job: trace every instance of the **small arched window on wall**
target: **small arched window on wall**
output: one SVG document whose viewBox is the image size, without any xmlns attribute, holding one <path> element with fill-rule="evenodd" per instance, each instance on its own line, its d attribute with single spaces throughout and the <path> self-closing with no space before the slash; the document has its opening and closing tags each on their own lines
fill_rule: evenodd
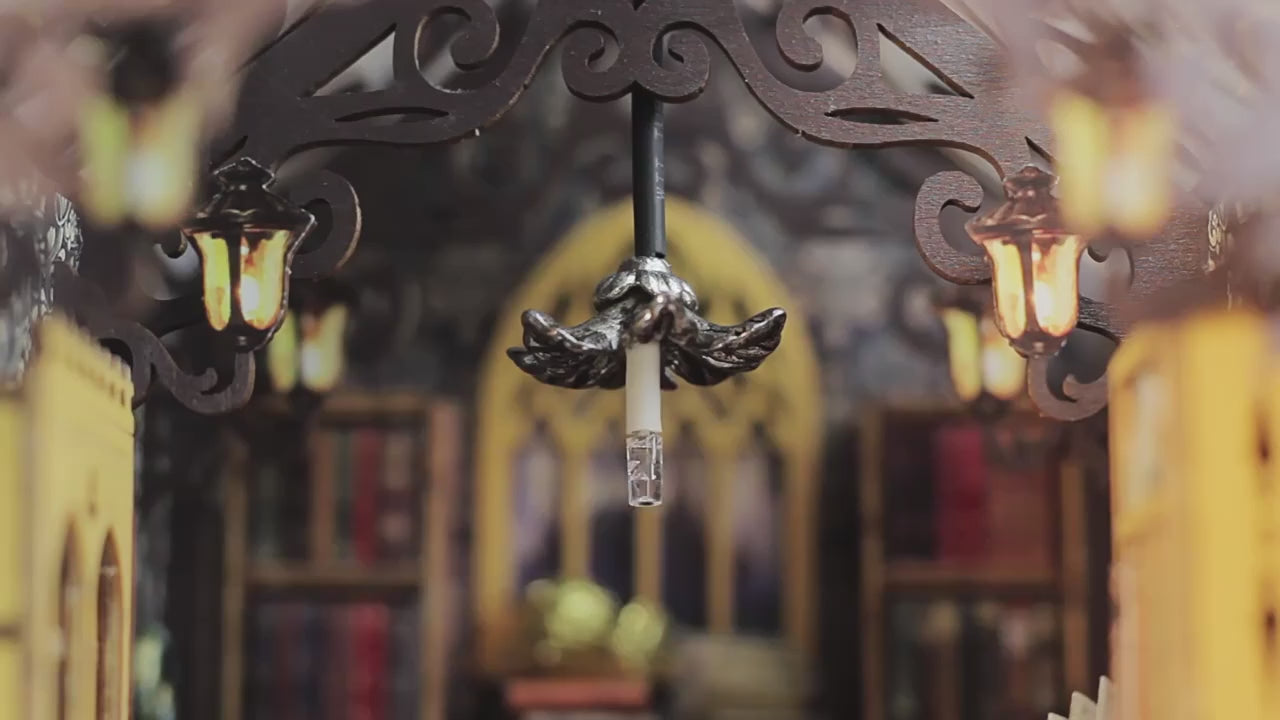
<svg viewBox="0 0 1280 720">
<path fill-rule="evenodd" d="M 125 720 L 120 716 L 124 661 L 122 592 L 119 561 L 114 537 L 109 534 L 105 541 L 99 567 L 97 595 L 97 615 L 98 625 L 97 638 L 96 720 Z"/>
<path fill-rule="evenodd" d="M 487 642 L 532 580 L 544 577 L 591 577 L 625 601 L 635 596 L 659 600 L 679 624 L 719 632 L 747 632 L 785 637 L 800 649 L 811 648 L 818 461 L 822 433 L 818 363 L 800 308 L 762 258 L 726 222 L 684 201 L 668 199 L 669 258 L 676 272 L 692 284 L 709 319 L 730 324 L 773 305 L 792 312 L 780 348 L 756 371 L 708 389 L 686 385 L 663 396 L 668 497 L 661 508 L 636 511 L 627 505 L 623 452 L 623 393 L 546 387 L 514 368 L 504 351 L 521 343 L 520 313 L 527 308 L 551 309 L 567 323 L 580 322 L 590 315 L 593 289 L 633 248 L 631 203 L 613 205 L 584 220 L 542 260 L 508 302 L 482 367 L 477 407 L 475 514 L 477 622 Z"/>
<path fill-rule="evenodd" d="M 71 718 L 72 694 L 75 684 L 76 664 L 74 654 L 76 625 L 75 621 L 79 602 L 79 592 L 80 564 L 74 527 L 69 527 L 65 537 L 59 578 L 58 599 L 58 636 L 56 716 L 58 720 L 67 720 Z"/>
</svg>

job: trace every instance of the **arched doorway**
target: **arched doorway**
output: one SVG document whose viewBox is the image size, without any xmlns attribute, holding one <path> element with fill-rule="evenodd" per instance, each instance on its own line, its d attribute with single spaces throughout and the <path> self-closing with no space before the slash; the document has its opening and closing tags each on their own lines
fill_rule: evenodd
<svg viewBox="0 0 1280 720">
<path fill-rule="evenodd" d="M 520 312 L 526 308 L 545 309 L 565 322 L 579 322 L 589 316 L 594 286 L 632 250 L 631 202 L 615 204 L 580 222 L 537 266 L 509 300 L 485 358 L 478 390 L 475 503 L 476 596 L 479 625 L 487 643 L 530 579 L 550 573 L 571 577 L 591 577 L 627 600 L 631 594 L 659 600 L 684 624 L 719 632 L 742 630 L 782 636 L 803 650 L 812 647 L 815 512 L 822 420 L 818 361 L 798 304 L 766 263 L 733 228 L 713 214 L 676 197 L 668 199 L 669 258 L 677 272 L 692 284 L 709 319 L 723 323 L 735 322 L 775 304 L 793 311 L 780 348 L 759 370 L 709 389 L 687 386 L 663 396 L 669 501 L 659 510 L 635 512 L 626 507 L 622 462 L 622 393 L 596 390 L 572 391 L 543 386 L 514 368 L 504 352 L 521 341 Z"/>
<path fill-rule="evenodd" d="M 65 536 L 59 577 L 58 600 L 58 641 L 56 717 L 60 720 L 68 720 L 71 716 L 72 695 L 76 671 L 75 652 L 77 627 L 75 621 L 78 610 L 81 571 L 75 527 L 70 526 Z"/>
<path fill-rule="evenodd" d="M 123 720 L 121 701 L 124 663 L 122 593 L 119 562 L 114 535 L 108 534 L 104 544 L 99 566 L 97 596 L 97 618 L 98 622 L 96 664 L 97 671 L 96 686 L 96 720 Z"/>
</svg>

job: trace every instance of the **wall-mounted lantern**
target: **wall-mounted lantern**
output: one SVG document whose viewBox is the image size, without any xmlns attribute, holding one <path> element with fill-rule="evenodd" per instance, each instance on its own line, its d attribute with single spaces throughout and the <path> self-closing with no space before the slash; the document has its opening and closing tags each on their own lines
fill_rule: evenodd
<svg viewBox="0 0 1280 720">
<path fill-rule="evenodd" d="M 271 172 L 246 157 L 217 171 L 218 193 L 183 229 L 183 234 L 194 244 L 201 261 L 203 281 L 203 300 L 209 327 L 232 338 L 238 348 L 258 349 L 273 335 L 284 318 L 288 297 L 288 283 L 292 258 L 304 237 L 316 223 L 313 216 L 266 189 L 273 179 Z"/>
<path fill-rule="evenodd" d="M 300 389 L 317 394 L 327 393 L 341 381 L 346 365 L 345 342 L 352 299 L 346 289 L 335 282 L 321 282 L 295 287 L 292 301 L 279 330 L 265 348 L 268 373 L 273 391 L 282 394 Z"/>
<path fill-rule="evenodd" d="M 995 414 L 1022 393 L 1026 382 L 1026 360 L 1014 350 L 1000 333 L 992 313 L 989 295 L 975 287 L 954 287 L 941 291 L 934 302 L 946 333 L 949 370 L 955 392 L 960 399 L 981 414 Z"/>
<path fill-rule="evenodd" d="M 1052 194 L 1055 177 L 1033 166 L 1028 166 L 1003 181 L 1007 201 L 992 211 L 969 222 L 966 227 L 972 239 L 984 248 L 992 269 L 992 289 L 997 326 L 1019 352 L 1027 356 L 1051 355 L 1061 348 L 1078 319 L 1078 285 L 1079 263 L 1086 244 L 1084 237 L 1064 228 L 1056 201 Z"/>
</svg>

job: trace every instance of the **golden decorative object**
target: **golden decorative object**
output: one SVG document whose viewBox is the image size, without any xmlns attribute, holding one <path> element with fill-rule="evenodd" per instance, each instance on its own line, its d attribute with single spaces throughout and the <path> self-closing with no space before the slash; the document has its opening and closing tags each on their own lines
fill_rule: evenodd
<svg viewBox="0 0 1280 720">
<path fill-rule="evenodd" d="M 1280 716 L 1280 664 L 1276 659 L 1276 617 L 1280 607 L 1280 546 L 1275 541 L 1280 524 L 1280 378 L 1273 317 L 1244 307 L 1203 311 L 1181 318 L 1138 326 L 1111 360 L 1112 595 L 1118 610 L 1112 636 L 1112 673 L 1118 685 L 1116 718 L 1143 720 L 1174 717 L 1272 720 Z"/>
<path fill-rule="evenodd" d="M 125 366 L 68 322 L 55 314 L 44 319 L 37 330 L 35 355 L 22 387 L 0 394 L 0 697 L 10 718 L 99 718 L 125 720 L 129 715 L 134 559 L 134 427 L 131 382 Z"/>
</svg>

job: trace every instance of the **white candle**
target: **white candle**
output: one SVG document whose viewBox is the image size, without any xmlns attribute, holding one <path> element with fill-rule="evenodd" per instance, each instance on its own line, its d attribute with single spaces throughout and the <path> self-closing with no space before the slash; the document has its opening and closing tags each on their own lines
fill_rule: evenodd
<svg viewBox="0 0 1280 720">
<path fill-rule="evenodd" d="M 662 504 L 663 467 L 661 421 L 661 380 L 662 364 L 660 342 L 633 345 L 626 353 L 626 463 L 629 503 L 634 507 L 649 507 Z"/>
<path fill-rule="evenodd" d="M 634 345 L 626 351 L 626 383 L 625 387 L 626 413 L 626 433 L 641 431 L 661 432 L 661 343 L 645 343 Z"/>
</svg>

